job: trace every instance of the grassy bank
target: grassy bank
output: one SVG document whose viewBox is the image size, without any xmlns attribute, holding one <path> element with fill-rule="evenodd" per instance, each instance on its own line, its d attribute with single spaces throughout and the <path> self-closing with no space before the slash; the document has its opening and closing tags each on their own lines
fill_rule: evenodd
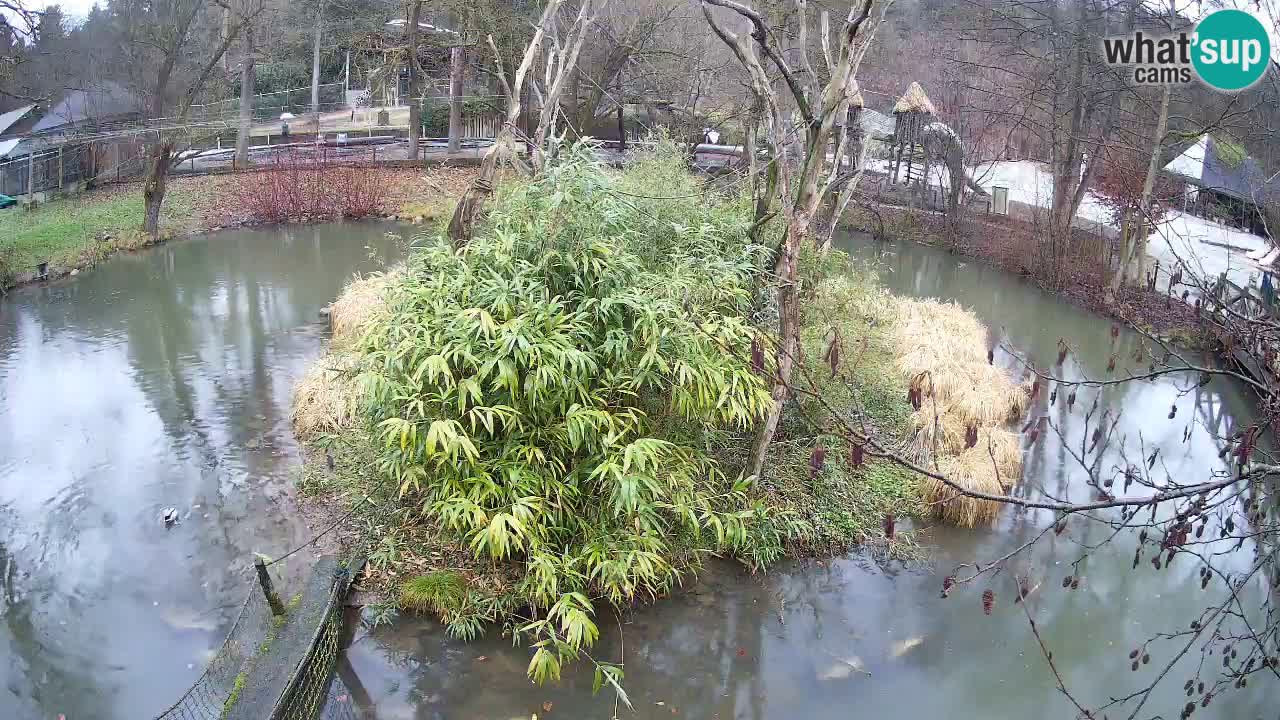
<svg viewBox="0 0 1280 720">
<path fill-rule="evenodd" d="M 144 212 L 140 183 L 104 186 L 75 196 L 51 200 L 29 211 L 17 208 L 0 211 L 0 290 L 35 279 L 38 263 L 47 262 L 49 275 L 55 278 L 90 267 L 120 251 L 136 250 L 154 241 L 138 232 Z M 161 241 L 224 228 L 259 224 L 259 220 L 246 213 L 242 197 L 246 174 L 172 178 L 163 206 Z M 370 168 L 382 195 L 380 213 L 411 222 L 428 222 L 447 216 L 474 173 L 474 169 L 440 166 L 429 168 Z"/>
<path fill-rule="evenodd" d="M 47 262 L 54 277 L 76 269 L 89 266 L 122 249 L 135 249 L 149 242 L 137 229 L 143 214 L 143 202 L 140 192 L 128 187 L 112 187 L 98 190 L 74 197 L 56 199 L 38 206 L 33 211 L 14 208 L 0 212 L 0 288 L 35 273 L 37 264 Z M 166 204 L 166 218 L 183 217 L 190 213 L 191 205 L 189 197 L 177 193 Z"/>
<path fill-rule="evenodd" d="M 806 258 L 803 350 L 798 380 L 809 390 L 788 403 L 762 478 L 743 477 L 754 426 L 770 403 L 766 377 L 771 288 L 760 286 L 774 237 L 757 246 L 746 237 L 751 208 L 746 197 L 704 195 L 671 148 L 644 158 L 617 175 L 584 156 L 572 156 L 536 183 L 503 186 L 483 229 L 461 254 L 426 235 L 404 268 L 354 282 L 332 306 L 332 349 L 295 387 L 294 427 L 311 448 L 299 487 L 335 515 L 353 512 L 354 541 L 367 545 L 371 586 L 385 591 L 387 609 L 436 613 L 456 637 L 473 638 L 488 623 L 506 621 L 531 650 L 530 676 L 550 679 L 594 642 L 598 609 L 653 600 L 692 578 L 707 554 L 731 557 L 758 571 L 786 556 L 828 555 L 862 543 L 893 557 L 914 554 L 913 538 L 887 530 L 903 519 L 927 520 L 955 500 L 897 464 L 867 460 L 846 444 L 834 421 L 850 421 L 912 458 L 941 464 L 991 440 L 1014 413 L 1023 390 L 985 364 L 985 331 L 971 316 L 949 306 L 937 328 L 918 321 L 919 305 L 888 296 L 873 280 L 875 274 L 839 253 Z M 976 441 L 950 445 L 943 434 L 922 446 L 922 427 L 958 425 Z M 912 338 L 968 333 L 931 356 Z M 960 509 L 949 519 L 968 526 L 990 521 L 982 509 Z M 667 197 L 649 200 L 653 187 L 663 187 Z M 598 666 L 607 681 L 618 669 Z M 976 471 L 965 482 L 990 480 Z"/>
</svg>

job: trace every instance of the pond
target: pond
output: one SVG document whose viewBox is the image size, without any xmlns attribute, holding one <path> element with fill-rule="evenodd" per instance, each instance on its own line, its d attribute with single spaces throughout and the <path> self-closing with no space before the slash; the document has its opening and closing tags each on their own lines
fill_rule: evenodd
<svg viewBox="0 0 1280 720">
<path fill-rule="evenodd" d="M 626 663 L 625 687 L 636 711 L 618 708 L 608 690 L 594 697 L 589 669 L 569 669 L 559 686 L 534 687 L 523 675 L 529 656 L 495 630 L 473 644 L 454 642 L 431 620 L 404 617 L 390 626 L 360 630 L 338 669 L 345 690 L 337 700 L 355 706 L 335 715 L 395 720 L 445 718 L 612 717 L 725 719 L 889 717 L 1075 717 L 1074 709 L 1058 692 L 1020 604 L 1015 606 L 1013 570 L 1040 584 L 1026 602 L 1070 689 L 1092 704 L 1150 681 L 1169 658 L 1167 650 L 1153 649 L 1152 663 L 1131 673 L 1129 651 L 1155 633 L 1184 627 L 1220 595 L 1199 589 L 1198 567 L 1180 560 L 1160 572 L 1145 562 L 1132 571 L 1133 539 L 1103 546 L 1081 564 L 1079 589 L 1063 590 L 1061 580 L 1087 544 L 1104 539 L 1107 528 L 1074 522 L 1004 574 L 942 599 L 941 580 L 960 563 L 987 562 L 1029 540 L 1052 520 L 1043 513 L 1006 510 L 995 529 L 965 532 L 939 526 L 921 531 L 932 555 L 926 568 L 883 567 L 858 553 L 824 562 L 792 563 L 754 577 L 732 563 L 715 563 L 673 597 L 618 617 L 600 617 L 601 640 L 591 653 L 599 659 Z M 1014 276 L 916 244 L 883 244 L 850 235 L 842 244 L 854 257 L 874 264 L 883 283 L 898 294 L 955 300 L 979 314 L 1000 345 L 1046 368 L 1056 360 L 1059 337 L 1071 341 L 1074 350 L 1061 372 L 1067 378 L 1103 378 L 1111 352 L 1127 359 L 1144 338 L 1126 331 L 1113 341 L 1110 322 L 1065 303 Z M 1250 418 L 1251 400 L 1238 386 L 1216 382 L 1182 398 L 1173 379 L 1108 389 L 1102 404 L 1122 409 L 1119 432 L 1150 452 L 1155 446 L 1173 475 L 1220 467 L 1217 438 Z M 1086 497 L 1079 470 L 1060 437 L 1050 432 L 1026 457 L 1026 477 L 1017 492 L 1029 496 Z M 1226 695 L 1195 716 L 1233 718 L 1271 717 L 1277 694 L 1264 688 Z M 1180 690 L 1199 656 L 1194 652 L 1178 665 L 1148 706 L 1150 713 L 1176 716 L 1187 699 Z M 1065 437 L 1079 444 L 1091 392 L 1081 391 L 1074 414 L 1060 401 L 1051 413 Z M 989 587 L 997 594 L 994 612 L 984 616 L 980 594 Z M 1103 453 L 1107 468 L 1121 460 L 1119 444 Z M 1242 568 L 1254 561 L 1248 550 L 1236 554 Z M 1165 420 L 1171 404 L 1181 408 L 1177 421 Z M 1002 350 L 996 361 L 1014 366 L 1014 358 Z"/>
<path fill-rule="evenodd" d="M 150 718 L 186 690 L 224 634 L 241 595 L 244 569 L 253 551 L 277 556 L 308 537 L 290 490 L 298 459 L 288 420 L 291 382 L 324 348 L 324 324 L 317 314 L 354 272 L 378 267 L 402 253 L 402 237 L 387 237 L 392 225 L 360 224 L 228 232 L 113 259 L 83 277 L 15 291 L 0 306 L 0 718 Z M 991 559 L 1025 541 L 1048 522 L 1041 513 L 1006 511 L 997 529 L 968 532 L 928 527 L 921 534 L 933 552 L 927 567 L 881 566 L 857 553 L 820 563 L 793 563 L 754 577 L 732 563 L 715 563 L 676 596 L 619 617 L 600 617 L 602 637 L 593 654 L 624 663 L 635 717 L 758 718 L 881 716 L 1072 717 L 1070 707 L 1057 693 L 1006 574 L 941 599 L 941 578 L 959 563 Z M 359 629 L 339 668 L 334 714 L 384 720 L 422 718 L 610 717 L 616 710 L 611 694 L 591 695 L 591 673 L 571 667 L 559 686 L 535 687 L 523 678 L 528 655 L 495 632 L 470 645 L 449 640 L 430 619 L 404 618 L 389 626 Z M 1150 678 L 1167 657 L 1154 654 L 1151 666 L 1131 674 L 1127 652 L 1154 632 L 1184 625 L 1215 598 L 1201 591 L 1191 563 L 1130 571 L 1133 542 L 1108 545 L 1085 561 L 1079 590 L 1061 591 L 1059 579 L 1104 529 L 1073 524 L 1018 567 L 1044 583 L 1027 601 L 1070 687 L 1093 702 Z M 1112 351 L 1126 356 L 1142 339 L 1125 331 L 1113 342 L 1109 322 L 1072 307 L 1007 274 L 916 245 L 883 245 L 850 236 L 845 248 L 876 265 L 883 282 L 898 293 L 955 299 L 978 313 L 1005 347 L 1048 367 L 1063 336 L 1077 347 L 1062 372 L 1100 377 Z M 1110 389 L 1125 434 L 1160 450 L 1172 473 L 1219 467 L 1217 436 L 1250 419 L 1250 400 L 1238 387 L 1217 382 L 1181 398 L 1171 379 Z M 1029 452 L 1021 493 L 1083 496 L 1066 446 L 1051 434 Z M 1226 695 L 1196 717 L 1249 718 L 1271 714 L 1277 697 L 1263 687 Z M 1149 707 L 1170 717 L 1183 703 L 1181 666 Z M 1080 417 L 1056 409 L 1067 438 L 1081 435 Z M 979 595 L 988 586 L 998 594 L 995 610 L 984 616 Z M 166 507 L 177 508 L 183 519 L 168 529 L 159 518 Z M 302 552 L 292 567 L 302 573 L 311 558 Z M 1178 421 L 1164 420 L 1176 401 Z"/>
<path fill-rule="evenodd" d="M 80 277 L 15 291 L 0 301 L 0 718 L 150 719 L 186 690 L 222 638 L 244 592 L 243 570 L 256 551 L 277 557 L 309 536 L 289 498 L 298 456 L 289 421 L 291 382 L 323 349 L 325 324 L 318 314 L 355 271 L 379 267 L 400 253 L 400 242 L 385 235 L 394 226 L 361 224 L 220 233 L 216 237 L 177 242 L 113 259 Z M 167 530 L 160 517 L 166 507 L 176 507 L 182 519 Z"/>
</svg>

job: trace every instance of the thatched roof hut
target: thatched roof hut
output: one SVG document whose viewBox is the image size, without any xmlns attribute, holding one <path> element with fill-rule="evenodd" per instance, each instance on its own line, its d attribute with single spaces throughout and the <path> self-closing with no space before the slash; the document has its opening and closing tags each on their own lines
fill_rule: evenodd
<svg viewBox="0 0 1280 720">
<path fill-rule="evenodd" d="M 898 99 L 893 108 L 893 115 L 912 113 L 918 113 L 930 115 L 936 115 L 936 109 L 918 82 L 913 81 L 909 86 L 906 92 Z"/>
</svg>

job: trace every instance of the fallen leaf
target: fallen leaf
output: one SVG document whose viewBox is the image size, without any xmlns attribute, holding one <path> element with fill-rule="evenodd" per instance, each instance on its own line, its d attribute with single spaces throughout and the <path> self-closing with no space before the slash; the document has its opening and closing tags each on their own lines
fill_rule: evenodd
<svg viewBox="0 0 1280 720">
<path fill-rule="evenodd" d="M 544 711 L 549 713 L 552 709 L 554 703 L 547 701 L 541 704 Z"/>
<path fill-rule="evenodd" d="M 488 656 L 484 655 L 481 655 L 476 658 L 477 663 L 478 662 L 483 662 L 488 660 Z"/>
<path fill-rule="evenodd" d="M 743 648 L 738 648 L 737 653 L 738 657 L 744 657 L 747 655 L 747 651 Z"/>
</svg>

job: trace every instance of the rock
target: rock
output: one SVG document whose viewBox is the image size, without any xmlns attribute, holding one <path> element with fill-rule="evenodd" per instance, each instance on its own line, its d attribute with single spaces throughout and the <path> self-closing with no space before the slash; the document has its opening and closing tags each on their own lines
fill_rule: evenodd
<svg viewBox="0 0 1280 720">
<path fill-rule="evenodd" d="M 248 440 L 245 445 L 247 449 L 252 450 L 256 450 L 260 448 L 262 443 L 260 439 L 255 437 Z"/>
<path fill-rule="evenodd" d="M 73 269 L 70 273 L 69 272 L 70 276 L 77 276 L 79 273 L 79 269 Z"/>
<path fill-rule="evenodd" d="M 179 519 L 179 514 L 177 509 L 173 507 L 167 507 L 162 512 L 162 520 L 166 527 L 174 525 Z"/>
</svg>

